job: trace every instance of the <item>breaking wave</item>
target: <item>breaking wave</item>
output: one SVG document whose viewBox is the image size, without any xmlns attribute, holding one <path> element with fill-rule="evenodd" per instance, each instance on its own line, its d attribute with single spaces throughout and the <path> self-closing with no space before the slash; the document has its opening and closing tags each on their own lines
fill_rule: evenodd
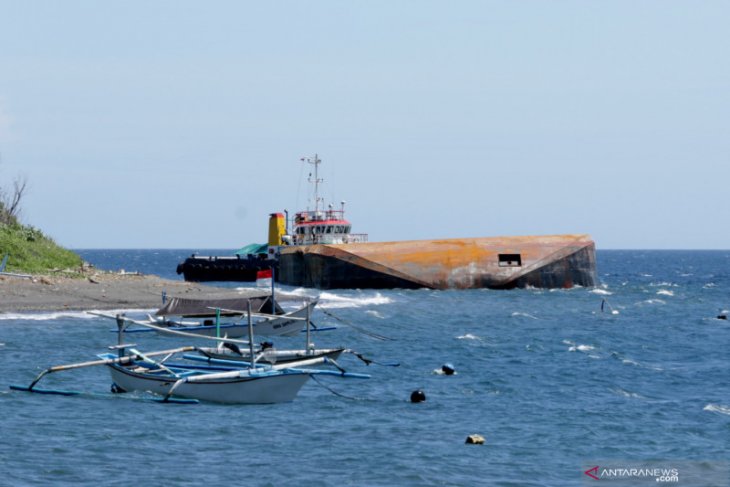
<svg viewBox="0 0 730 487">
<path fill-rule="evenodd" d="M 613 295 L 613 293 L 605 289 L 601 289 L 597 288 L 590 291 L 588 292 L 591 293 L 601 295 Z"/>
<path fill-rule="evenodd" d="M 657 295 L 674 296 L 674 292 L 670 290 L 663 289 L 656 292 Z"/>
<path fill-rule="evenodd" d="M 356 308 L 364 306 L 383 305 L 393 303 L 392 299 L 379 293 L 367 296 L 345 296 L 326 292 L 319 294 L 320 303 L 324 306 L 331 309 L 338 308 Z"/>
<path fill-rule="evenodd" d="M 49 312 L 37 312 L 15 313 L 0 313 L 0 321 L 7 321 L 11 320 L 24 321 L 48 321 L 62 318 L 85 319 L 97 319 L 99 317 L 84 311 L 53 311 Z M 150 309 L 118 309 L 116 310 L 90 310 L 88 311 L 101 312 L 113 315 L 119 313 L 143 313 L 151 311 Z"/>
<path fill-rule="evenodd" d="M 510 315 L 513 317 L 525 317 L 536 320 L 540 318 L 538 318 L 530 314 L 521 312 L 514 312 Z"/>
<path fill-rule="evenodd" d="M 586 353 L 595 350 L 594 346 L 582 344 L 577 344 L 569 340 L 563 340 L 562 344 L 571 345 L 568 349 L 569 352 L 575 352 L 577 351 Z"/>
<path fill-rule="evenodd" d="M 645 397 L 637 393 L 627 391 L 617 387 L 618 388 L 611 389 L 612 392 L 620 396 L 630 398 L 643 398 Z"/>
<path fill-rule="evenodd" d="M 717 404 L 708 404 L 702 409 L 705 411 L 713 412 L 726 415 L 730 415 L 730 407 L 728 406 L 721 405 Z"/>
<path fill-rule="evenodd" d="M 483 339 L 482 338 L 476 335 L 470 334 L 472 333 L 468 333 L 460 336 L 455 337 L 461 340 L 473 340 L 480 341 Z"/>
</svg>

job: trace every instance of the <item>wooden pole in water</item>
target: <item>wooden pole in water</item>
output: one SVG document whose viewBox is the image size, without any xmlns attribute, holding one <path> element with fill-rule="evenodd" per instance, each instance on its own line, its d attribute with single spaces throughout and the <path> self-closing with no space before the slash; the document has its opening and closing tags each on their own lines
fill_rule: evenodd
<svg viewBox="0 0 730 487">
<path fill-rule="evenodd" d="M 310 355 L 312 351 L 311 340 L 310 330 L 311 318 L 311 310 L 310 303 L 306 301 L 305 307 L 306 305 L 306 355 Z"/>
<path fill-rule="evenodd" d="M 254 345 L 252 315 L 252 310 L 250 298 L 247 302 L 248 318 L 249 345 L 250 359 L 250 368 L 253 369 L 255 368 L 255 362 Z"/>
<path fill-rule="evenodd" d="M 220 338 L 220 316 L 221 312 L 220 308 L 216 308 L 216 337 L 219 338 Z"/>
</svg>

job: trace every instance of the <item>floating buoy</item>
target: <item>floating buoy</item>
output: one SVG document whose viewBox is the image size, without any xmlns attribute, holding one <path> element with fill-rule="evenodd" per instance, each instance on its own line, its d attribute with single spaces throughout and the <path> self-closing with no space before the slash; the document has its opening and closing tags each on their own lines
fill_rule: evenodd
<svg viewBox="0 0 730 487">
<path fill-rule="evenodd" d="M 444 374 L 447 375 L 453 375 L 455 372 L 454 366 L 450 363 L 445 363 L 447 364 L 442 365 L 441 369 Z"/>
<path fill-rule="evenodd" d="M 467 437 L 465 443 L 468 444 L 478 444 L 480 445 L 485 443 L 485 438 L 478 434 L 473 434 L 468 436 Z"/>
<path fill-rule="evenodd" d="M 426 400 L 426 397 L 425 393 L 421 390 L 416 390 L 411 393 L 410 399 L 412 403 L 417 403 L 422 402 Z"/>
</svg>

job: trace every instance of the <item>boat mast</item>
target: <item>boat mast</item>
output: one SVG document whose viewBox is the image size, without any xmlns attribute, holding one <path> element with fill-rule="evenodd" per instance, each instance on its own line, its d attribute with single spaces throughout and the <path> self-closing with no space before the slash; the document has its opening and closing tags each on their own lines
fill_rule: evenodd
<svg viewBox="0 0 730 487">
<path fill-rule="evenodd" d="M 309 183 L 314 183 L 314 193 L 315 205 L 314 209 L 315 213 L 319 212 L 319 204 L 321 199 L 318 194 L 318 189 L 319 183 L 324 181 L 318 177 L 318 167 L 321 162 L 316 153 L 313 158 L 309 157 L 302 159 L 310 164 L 314 165 L 314 179 L 312 179 L 311 172 L 308 179 Z"/>
</svg>

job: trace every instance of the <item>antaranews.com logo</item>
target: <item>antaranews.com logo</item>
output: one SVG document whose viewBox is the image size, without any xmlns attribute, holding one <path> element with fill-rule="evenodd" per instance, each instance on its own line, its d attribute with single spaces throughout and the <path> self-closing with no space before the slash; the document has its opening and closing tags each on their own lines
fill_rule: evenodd
<svg viewBox="0 0 730 487">
<path fill-rule="evenodd" d="M 670 466 L 666 467 L 611 466 L 607 467 L 596 465 L 584 471 L 584 475 L 594 480 L 612 481 L 621 480 L 626 481 L 631 480 L 635 481 L 644 479 L 653 481 L 657 483 L 679 483 L 679 469 Z"/>
<path fill-rule="evenodd" d="M 613 487 L 629 487 L 659 485 L 677 487 L 730 487 L 730 462 L 723 460 L 710 459 L 693 461 L 679 460 L 651 460 L 638 462 L 634 461 L 609 460 L 585 462 L 580 470 L 581 484 L 587 487 L 599 487 L 604 484 Z"/>
</svg>

